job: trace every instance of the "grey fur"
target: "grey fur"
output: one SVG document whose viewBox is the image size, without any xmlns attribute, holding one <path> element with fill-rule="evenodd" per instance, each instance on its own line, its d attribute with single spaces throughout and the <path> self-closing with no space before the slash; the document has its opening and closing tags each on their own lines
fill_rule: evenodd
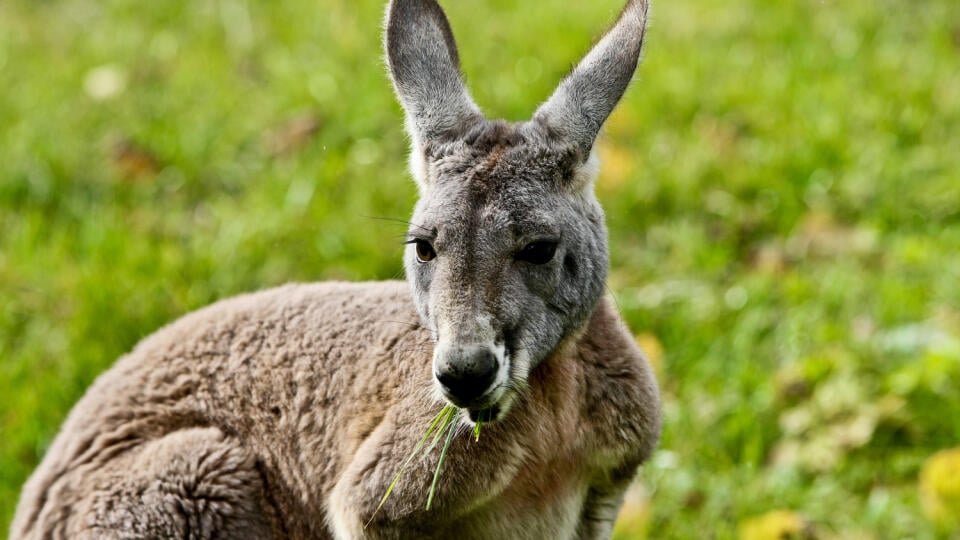
<svg viewBox="0 0 960 540">
<path fill-rule="evenodd" d="M 401 1 L 390 3 L 387 10 L 385 38 L 388 65 L 397 95 L 407 112 L 407 128 L 415 141 L 438 140 L 454 136 L 472 122 L 484 118 L 466 90 L 461 78 L 458 53 L 449 24 L 440 7 L 435 1 Z"/>
<path fill-rule="evenodd" d="M 584 155 L 585 128 L 555 123 L 561 118 L 577 123 L 569 103 L 602 74 L 579 66 L 544 107 L 567 112 L 541 115 L 526 124 L 483 120 L 459 79 L 455 45 L 444 15 L 434 0 L 394 0 L 388 12 L 386 47 L 390 69 L 414 139 L 413 159 L 421 190 L 409 235 L 433 246 L 435 255 L 419 263 L 414 244 L 405 253 L 408 282 L 296 284 L 223 301 L 187 316 L 147 338 L 96 381 L 70 415 L 40 466 L 25 486 L 11 531 L 11 538 L 512 538 L 608 538 L 626 486 L 657 443 L 660 423 L 658 391 L 646 363 L 614 309 L 602 298 L 608 263 L 605 226 Z M 414 461 L 381 510 L 374 512 L 384 491 L 435 413 L 450 396 L 433 372 L 468 363 L 476 351 L 495 355 L 497 381 L 469 401 L 440 478 L 432 511 L 423 508 L 435 461 Z M 600 49 L 637 44 L 644 24 L 623 21 L 642 12 L 633 0 Z M 518 255 L 529 243 L 545 239 L 558 242 L 551 259 L 534 263 Z M 468 435 L 471 419 L 484 412 L 497 415 L 476 443 Z M 611 87 L 628 82 L 611 59 Z M 623 60 L 632 72 L 637 58 Z"/>
<path fill-rule="evenodd" d="M 588 156 L 599 131 L 628 86 L 632 78 L 638 62 L 644 39 L 649 7 L 648 0 L 629 0 L 615 25 L 561 84 L 553 96 L 536 111 L 534 121 L 545 128 L 546 132 L 576 146 L 584 159 Z"/>
</svg>

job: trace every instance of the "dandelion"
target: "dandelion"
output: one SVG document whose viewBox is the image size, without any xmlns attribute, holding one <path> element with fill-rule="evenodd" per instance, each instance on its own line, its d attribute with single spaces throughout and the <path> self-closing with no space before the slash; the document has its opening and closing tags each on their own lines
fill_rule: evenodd
<svg viewBox="0 0 960 540">
<path fill-rule="evenodd" d="M 745 520 L 739 527 L 739 540 L 796 540 L 813 538 L 813 531 L 811 525 L 798 513 L 787 510 L 777 510 Z"/>
<path fill-rule="evenodd" d="M 940 526 L 947 528 L 960 527 L 960 447 L 941 451 L 928 458 L 921 470 L 919 480 L 919 491 L 924 510 L 929 519 Z"/>
</svg>

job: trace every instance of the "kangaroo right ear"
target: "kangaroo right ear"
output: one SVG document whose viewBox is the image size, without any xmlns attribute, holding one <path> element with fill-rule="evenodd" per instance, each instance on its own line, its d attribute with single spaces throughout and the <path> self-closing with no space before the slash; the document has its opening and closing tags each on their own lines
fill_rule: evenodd
<svg viewBox="0 0 960 540">
<path fill-rule="evenodd" d="M 389 70 L 396 93 L 405 111 L 407 129 L 413 140 L 415 154 L 424 142 L 456 138 L 462 134 L 471 124 L 482 116 L 466 89 L 460 73 L 457 48 L 447 19 L 436 0 L 391 0 L 387 12 L 385 46 Z"/>
</svg>

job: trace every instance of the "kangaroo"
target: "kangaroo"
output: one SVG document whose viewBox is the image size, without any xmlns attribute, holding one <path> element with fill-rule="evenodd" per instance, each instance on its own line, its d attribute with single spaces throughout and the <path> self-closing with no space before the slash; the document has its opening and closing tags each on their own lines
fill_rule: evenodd
<svg viewBox="0 0 960 540">
<path fill-rule="evenodd" d="M 70 414 L 46 456 L 24 488 L 11 531 L 12 538 L 127 538 L 388 539 L 413 538 L 516 539 L 608 538 L 628 484 L 657 443 L 660 429 L 659 392 L 646 362 L 614 308 L 603 297 L 609 261 L 604 216 L 593 192 L 595 137 L 632 79 L 643 43 L 648 6 L 646 0 L 629 0 L 617 22 L 527 122 L 487 121 L 469 95 L 460 74 L 458 53 L 447 19 L 435 0 L 392 0 L 387 8 L 385 47 L 390 76 L 403 109 L 412 146 L 411 169 L 419 190 L 404 256 L 407 282 L 295 284 L 225 300 L 186 316 L 151 335 L 99 377 Z M 447 403 L 461 409 L 430 511 L 424 505 L 437 461 L 414 459 L 379 511 L 380 500 L 437 411 Z M 482 436 L 474 441 L 470 428 L 482 418 Z"/>
</svg>

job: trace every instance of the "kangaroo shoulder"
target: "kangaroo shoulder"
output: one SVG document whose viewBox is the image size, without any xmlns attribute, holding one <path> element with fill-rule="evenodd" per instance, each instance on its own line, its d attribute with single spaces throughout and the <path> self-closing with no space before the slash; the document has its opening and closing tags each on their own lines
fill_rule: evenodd
<svg viewBox="0 0 960 540">
<path fill-rule="evenodd" d="M 600 302 L 576 348 L 576 356 L 586 373 L 584 380 L 582 414 L 585 424 L 592 427 L 594 443 L 601 454 L 606 454 L 637 464 L 648 457 L 659 439 L 661 420 L 659 392 L 650 366 L 614 307 L 604 300 Z"/>
</svg>

